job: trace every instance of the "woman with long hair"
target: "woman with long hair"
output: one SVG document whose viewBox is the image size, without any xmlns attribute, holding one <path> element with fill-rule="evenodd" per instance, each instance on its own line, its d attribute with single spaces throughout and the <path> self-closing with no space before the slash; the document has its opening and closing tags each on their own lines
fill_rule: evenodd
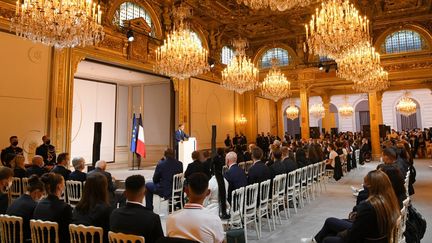
<svg viewBox="0 0 432 243">
<path fill-rule="evenodd" d="M 23 178 L 28 177 L 28 173 L 25 168 L 25 158 L 23 155 L 17 154 L 11 162 L 11 167 L 14 171 L 14 177 Z"/>
<path fill-rule="evenodd" d="M 221 218 L 228 219 L 227 206 L 228 205 L 227 198 L 228 182 L 223 176 L 221 170 L 215 169 L 212 174 L 213 174 L 209 181 L 209 187 L 210 193 L 207 197 L 204 203 L 204 206 L 213 213 L 221 217 Z"/>
<path fill-rule="evenodd" d="M 382 170 L 373 170 L 368 173 L 364 180 L 364 184 L 370 193 L 368 199 L 360 203 L 357 207 L 357 216 L 351 221 L 333 218 L 328 218 L 320 232 L 313 239 L 302 239 L 303 242 L 333 243 L 334 242 L 363 242 L 370 241 L 382 243 L 396 243 L 397 241 L 393 237 L 397 224 L 397 220 L 400 214 L 400 209 L 398 201 L 389 178 Z"/>
<path fill-rule="evenodd" d="M 305 150 L 300 147 L 296 150 L 295 156 L 296 160 L 296 161 L 299 167 L 300 168 L 304 167 L 310 164 L 306 156 Z"/>
<path fill-rule="evenodd" d="M 39 220 L 50 221 L 58 223 L 59 237 L 60 242 L 69 242 L 69 224 L 71 223 L 72 215 L 72 207 L 61 199 L 60 198 L 64 192 L 65 187 L 65 183 L 64 179 L 61 175 L 50 172 L 42 175 L 41 180 L 44 184 L 45 190 L 47 197 L 41 200 L 36 207 L 34 211 L 33 218 Z"/>
<path fill-rule="evenodd" d="M 86 183 L 83 189 L 83 193 L 81 199 L 76 206 L 73 213 L 72 223 L 77 224 L 82 224 L 88 226 L 94 226 L 103 228 L 104 232 L 104 242 L 108 241 L 107 234 L 109 230 L 109 222 L 110 216 L 112 209 L 109 203 L 109 198 L 107 189 L 108 185 L 106 177 L 100 173 L 94 173 L 87 176 Z"/>
</svg>

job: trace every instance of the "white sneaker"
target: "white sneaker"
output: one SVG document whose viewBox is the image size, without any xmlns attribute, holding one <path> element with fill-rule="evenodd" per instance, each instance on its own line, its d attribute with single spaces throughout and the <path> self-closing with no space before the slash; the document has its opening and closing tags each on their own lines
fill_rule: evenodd
<svg viewBox="0 0 432 243">
<path fill-rule="evenodd" d="M 302 238 L 301 241 L 303 243 L 316 243 L 315 239 L 313 238 Z"/>
</svg>

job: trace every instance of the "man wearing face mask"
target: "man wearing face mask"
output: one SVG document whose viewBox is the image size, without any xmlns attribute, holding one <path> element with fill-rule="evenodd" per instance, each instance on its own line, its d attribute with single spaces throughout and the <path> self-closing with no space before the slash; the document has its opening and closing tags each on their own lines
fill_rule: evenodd
<svg viewBox="0 0 432 243">
<path fill-rule="evenodd" d="M 42 138 L 43 144 L 36 148 L 36 155 L 39 155 L 43 157 L 45 165 L 49 166 L 53 166 L 55 165 L 56 157 L 55 147 L 52 145 L 51 144 L 50 138 L 46 135 L 45 134 Z"/>
<path fill-rule="evenodd" d="M 23 149 L 19 147 L 18 146 L 18 137 L 16 136 L 11 136 L 10 139 L 10 146 L 6 148 L 1 151 L 1 161 L 4 166 L 6 166 L 10 167 L 10 165 L 8 164 L 6 164 L 7 158 L 8 156 L 12 156 L 19 155 L 17 154 L 23 155 Z"/>
</svg>

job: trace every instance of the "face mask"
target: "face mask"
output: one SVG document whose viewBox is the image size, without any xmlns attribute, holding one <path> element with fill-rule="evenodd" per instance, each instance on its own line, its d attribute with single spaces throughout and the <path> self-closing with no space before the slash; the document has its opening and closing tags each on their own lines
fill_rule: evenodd
<svg viewBox="0 0 432 243">
<path fill-rule="evenodd" d="M 46 146 L 47 145 L 50 145 L 50 141 L 51 142 L 49 139 L 45 141 Z"/>
<path fill-rule="evenodd" d="M 12 142 L 13 147 L 14 146 L 17 146 L 18 145 L 18 141 L 16 141 Z"/>
</svg>

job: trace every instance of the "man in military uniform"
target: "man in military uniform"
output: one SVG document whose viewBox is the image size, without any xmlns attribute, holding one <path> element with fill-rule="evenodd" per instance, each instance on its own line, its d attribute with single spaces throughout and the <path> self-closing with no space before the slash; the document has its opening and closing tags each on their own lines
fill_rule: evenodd
<svg viewBox="0 0 432 243">
<path fill-rule="evenodd" d="M 50 138 L 46 135 L 45 134 L 42 138 L 43 144 L 40 145 L 36 150 L 36 155 L 38 155 L 42 156 L 46 167 L 52 167 L 55 165 L 56 157 L 55 147 L 54 146 L 50 144 Z"/>
<path fill-rule="evenodd" d="M 6 148 L 1 151 L 1 161 L 4 166 L 6 166 L 10 167 L 10 165 L 9 163 L 14 156 L 19 154 L 22 155 L 23 155 L 23 149 L 19 147 L 18 146 L 18 137 L 16 136 L 11 136 L 10 139 L 10 146 Z"/>
</svg>

